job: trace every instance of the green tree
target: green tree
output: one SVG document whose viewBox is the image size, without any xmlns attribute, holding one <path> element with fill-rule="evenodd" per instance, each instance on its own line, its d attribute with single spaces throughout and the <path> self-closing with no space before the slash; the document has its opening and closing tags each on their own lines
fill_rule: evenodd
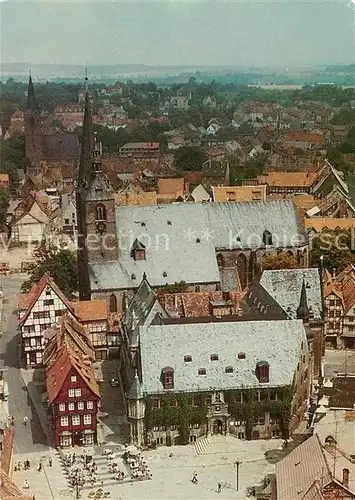
<svg viewBox="0 0 355 500">
<path fill-rule="evenodd" d="M 252 157 L 253 158 L 248 159 L 244 166 L 245 171 L 244 178 L 248 179 L 252 179 L 261 174 L 267 171 L 268 165 L 269 165 L 269 161 L 267 153 L 258 153 Z"/>
<path fill-rule="evenodd" d="M 183 146 L 175 152 L 174 162 L 174 166 L 176 170 L 183 171 L 198 171 L 202 169 L 203 164 L 208 158 L 206 154 L 203 149 L 197 147 L 191 146 Z"/>
<path fill-rule="evenodd" d="M 281 252 L 277 254 L 268 254 L 263 257 L 261 265 L 263 270 L 282 269 L 295 269 L 300 267 L 294 255 L 289 254 L 286 252 Z"/>
<path fill-rule="evenodd" d="M 179 282 L 174 282 L 176 283 L 170 285 L 166 285 L 161 288 L 161 291 L 164 293 L 184 293 L 188 291 L 188 286 L 186 282 L 185 281 L 181 281 Z"/>
<path fill-rule="evenodd" d="M 37 283 L 45 273 L 49 273 L 51 277 L 67 298 L 73 298 L 74 294 L 78 291 L 78 271 L 76 253 L 66 249 L 57 251 L 59 250 L 52 246 L 47 246 L 45 242 L 42 242 L 35 251 L 35 262 L 30 271 L 30 277 L 22 285 L 21 290 L 25 292 L 29 291 L 33 285 Z"/>
<path fill-rule="evenodd" d="M 323 257 L 323 266 L 330 270 L 334 269 L 338 271 L 345 267 L 348 263 L 355 263 L 355 256 L 352 250 L 354 244 L 352 231 L 348 230 L 337 230 L 331 231 L 326 229 L 312 239 L 311 250 L 311 264 L 314 266 L 319 266 Z"/>
<path fill-rule="evenodd" d="M 0 187 L 0 223 L 5 225 L 6 221 L 7 211 L 9 206 L 10 196 L 8 189 L 4 188 L 5 187 Z"/>
</svg>

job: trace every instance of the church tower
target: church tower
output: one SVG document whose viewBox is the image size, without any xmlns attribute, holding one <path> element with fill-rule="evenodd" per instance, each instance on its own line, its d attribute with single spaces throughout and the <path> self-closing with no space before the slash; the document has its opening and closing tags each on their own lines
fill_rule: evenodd
<svg viewBox="0 0 355 500">
<path fill-rule="evenodd" d="M 86 92 L 85 101 L 85 108 L 83 124 L 83 135 L 76 197 L 78 228 L 78 256 L 79 278 L 79 294 L 81 300 L 90 300 L 90 264 L 118 260 L 118 249 L 116 232 L 115 209 L 115 200 L 112 188 L 106 176 L 102 171 L 102 145 L 98 143 L 93 131 L 93 125 L 88 92 Z"/>
<path fill-rule="evenodd" d="M 29 77 L 27 99 L 27 103 L 24 120 L 25 136 L 25 141 L 26 157 L 30 160 L 32 165 L 38 164 L 42 157 L 42 138 L 41 119 L 40 112 L 35 93 L 31 75 Z"/>
</svg>

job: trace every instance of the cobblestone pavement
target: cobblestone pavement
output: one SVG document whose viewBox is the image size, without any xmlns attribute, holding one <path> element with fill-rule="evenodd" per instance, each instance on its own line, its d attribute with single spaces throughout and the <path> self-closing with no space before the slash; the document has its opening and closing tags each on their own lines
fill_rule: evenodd
<svg viewBox="0 0 355 500">
<path fill-rule="evenodd" d="M 123 483 L 115 481 L 107 469 L 106 459 L 102 454 L 102 448 L 96 446 L 94 459 L 98 466 L 99 482 L 93 486 L 85 484 L 79 495 L 83 499 L 90 498 L 89 494 L 101 487 L 111 500 L 170 499 L 196 499 L 207 500 L 217 498 L 231 498 L 239 500 L 246 500 L 246 487 L 259 484 L 266 475 L 273 472 L 275 466 L 266 460 L 264 455 L 267 450 L 279 450 L 282 442 L 278 440 L 266 441 L 240 441 L 232 437 L 216 436 L 210 444 L 206 454 L 197 455 L 193 445 L 183 446 L 161 447 L 156 450 L 143 452 L 144 457 L 152 473 L 152 480 L 131 481 L 129 471 L 120 457 L 123 447 L 110 445 L 118 458 L 119 467 L 126 474 Z M 59 453 L 53 450 L 48 453 L 36 453 L 29 456 L 16 456 L 15 460 L 30 458 L 31 470 L 14 472 L 14 481 L 21 486 L 27 477 L 30 487 L 30 493 L 35 495 L 37 500 L 75 498 L 75 491 L 70 487 Z M 238 490 L 235 464 L 236 459 L 240 461 Z M 194 470 L 198 475 L 198 485 L 192 484 L 191 479 Z M 63 453 L 74 452 L 78 458 L 82 452 L 80 448 L 75 448 Z M 43 472 L 37 470 L 38 462 L 42 458 Z M 218 482 L 222 483 L 222 493 L 217 492 Z M 48 466 L 48 456 L 52 456 L 52 467 Z M 169 457 L 170 452 L 173 456 Z"/>
</svg>

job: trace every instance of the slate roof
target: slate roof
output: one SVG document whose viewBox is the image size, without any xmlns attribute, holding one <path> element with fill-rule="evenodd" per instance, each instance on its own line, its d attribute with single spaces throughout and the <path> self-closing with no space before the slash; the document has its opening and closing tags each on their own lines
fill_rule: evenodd
<svg viewBox="0 0 355 500">
<path fill-rule="evenodd" d="M 304 498 L 310 498 L 305 496 L 310 488 L 313 484 L 316 478 L 319 478 L 322 487 L 331 481 L 332 477 L 318 435 L 316 433 L 308 439 L 275 465 L 277 492 L 277 498 L 281 500 L 301 500 Z"/>
<path fill-rule="evenodd" d="M 306 238 L 292 202 L 285 200 L 278 201 L 225 203 L 187 204 L 179 203 L 169 205 L 139 206 L 124 206 L 116 207 L 116 229 L 120 248 L 119 261 L 96 263 L 90 264 L 91 290 L 137 288 L 145 271 L 149 282 L 153 287 L 181 281 L 188 283 L 220 283 L 220 277 L 215 255 L 216 249 L 263 248 L 263 234 L 266 229 L 272 234 L 273 247 L 288 247 L 297 246 L 296 239 L 301 247 L 306 244 Z M 131 247 L 136 238 L 146 246 L 146 260 L 135 261 L 131 254 Z"/>
<path fill-rule="evenodd" d="M 226 175 L 228 166 L 228 162 L 224 161 L 217 161 L 209 160 L 205 162 L 204 161 L 202 168 L 202 176 L 205 177 L 218 178 L 227 176 Z"/>
<path fill-rule="evenodd" d="M 313 319 L 318 320 L 322 319 L 323 311 L 321 281 L 318 268 L 311 268 L 307 269 L 298 269 L 268 270 L 264 271 L 260 279 L 260 284 L 269 294 L 283 309 L 293 320 L 298 316 L 296 312 L 300 302 L 301 292 L 303 280 L 305 281 L 307 298 L 307 303 L 313 313 Z"/>
<path fill-rule="evenodd" d="M 306 346 L 306 334 L 301 320 L 233 322 L 163 325 L 151 326 L 140 329 L 140 338 L 143 394 L 155 394 L 164 392 L 161 380 L 161 370 L 168 365 L 174 369 L 174 390 L 187 392 L 244 388 L 271 387 L 279 387 L 291 384 L 301 353 L 301 341 Z M 270 364 L 270 383 L 260 384 L 255 374 L 256 362 L 264 360 Z M 233 373 L 224 373 L 227 366 L 234 367 Z M 199 368 L 206 368 L 206 375 L 198 375 Z M 246 359 L 238 359 L 238 352 L 246 353 Z M 211 354 L 217 354 L 220 358 L 216 361 L 210 360 Z M 185 355 L 192 356 L 192 362 L 184 362 Z"/>
</svg>

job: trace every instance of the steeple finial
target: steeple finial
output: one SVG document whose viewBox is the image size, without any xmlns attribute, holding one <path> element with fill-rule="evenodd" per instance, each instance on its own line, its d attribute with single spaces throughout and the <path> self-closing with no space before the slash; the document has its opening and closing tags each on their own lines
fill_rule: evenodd
<svg viewBox="0 0 355 500">
<path fill-rule="evenodd" d="M 90 184 L 92 171 L 91 173 L 93 142 L 93 126 L 90 103 L 88 92 L 86 92 L 85 97 L 85 106 L 83 122 L 82 140 L 80 160 L 79 167 L 78 184 L 78 188 L 86 187 Z"/>
<path fill-rule="evenodd" d="M 301 293 L 299 305 L 296 312 L 297 312 L 297 318 L 306 321 L 309 319 L 309 308 L 307 302 L 306 284 L 304 279 L 303 279 L 301 291 Z"/>
<path fill-rule="evenodd" d="M 39 114 L 39 109 L 37 101 L 35 94 L 32 78 L 31 73 L 31 69 L 29 72 L 29 80 L 28 84 L 27 101 L 26 114 L 32 114 L 30 115 Z"/>
</svg>

